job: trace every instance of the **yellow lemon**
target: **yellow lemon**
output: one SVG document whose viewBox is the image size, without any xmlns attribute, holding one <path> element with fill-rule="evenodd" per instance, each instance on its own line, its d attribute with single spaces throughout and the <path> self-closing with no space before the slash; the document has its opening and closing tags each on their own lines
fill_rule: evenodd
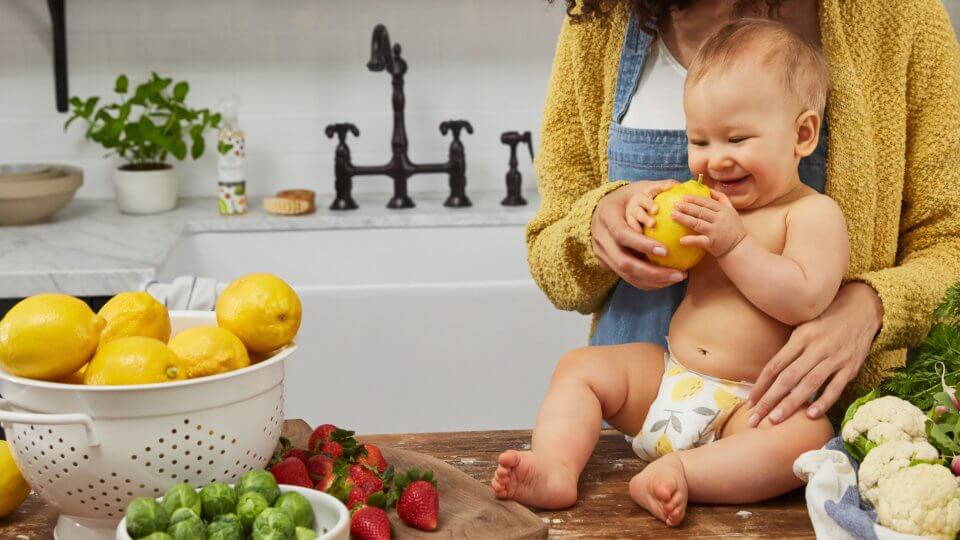
<svg viewBox="0 0 960 540">
<path fill-rule="evenodd" d="M 34 379 L 56 381 L 74 373 L 90 359 L 96 351 L 100 334 L 105 324 L 104 320 L 95 314 L 86 303 L 74 297 L 61 294 L 40 294 L 22 300 L 13 307 L 0 322 L 0 365 L 13 375 Z"/>
<path fill-rule="evenodd" d="M 699 377 L 692 376 L 683 379 L 676 384 L 672 391 L 672 401 L 677 402 L 685 400 L 695 396 L 702 390 L 704 383 Z"/>
<path fill-rule="evenodd" d="M 149 293 L 132 291 L 119 293 L 113 297 L 100 309 L 98 314 L 108 322 L 100 337 L 100 348 L 116 338 L 135 336 L 154 338 L 164 342 L 170 338 L 171 326 L 169 315 L 165 306 L 156 300 Z"/>
<path fill-rule="evenodd" d="M 666 372 L 666 376 L 672 377 L 680 374 L 686 372 L 686 369 L 679 365 L 672 365 Z"/>
<path fill-rule="evenodd" d="M 660 265 L 681 270 L 686 270 L 696 265 L 704 255 L 705 251 L 698 247 L 681 245 L 680 240 L 683 236 L 697 234 L 671 217 L 676 202 L 682 202 L 684 196 L 691 195 L 709 198 L 710 194 L 709 188 L 697 179 L 691 179 L 659 194 L 653 199 L 659 209 L 654 217 L 655 225 L 651 228 L 644 228 L 644 235 L 663 244 L 667 250 L 667 256 L 647 255 L 650 260 Z"/>
<path fill-rule="evenodd" d="M 0 440 L 0 518 L 10 515 L 20 506 L 30 493 L 31 488 L 21 474 L 13 458 L 11 449 L 6 441 Z"/>
<path fill-rule="evenodd" d="M 86 369 L 83 382 L 88 385 L 121 385 L 160 383 L 185 379 L 185 371 L 181 365 L 181 361 L 165 343 L 153 338 L 135 336 L 119 338 L 110 342 L 98 351 Z"/>
<path fill-rule="evenodd" d="M 718 388 L 714 394 L 714 398 L 717 405 L 720 409 L 728 410 L 738 407 L 743 401 L 743 399 L 722 388 Z"/>
<path fill-rule="evenodd" d="M 656 457 L 661 457 L 674 451 L 671 443 L 665 432 L 655 441 L 654 446 L 654 452 L 656 453 Z"/>
<path fill-rule="evenodd" d="M 88 364 L 84 364 L 79 370 L 63 379 L 56 382 L 67 384 L 84 384 L 84 375 L 87 368 Z"/>
<path fill-rule="evenodd" d="M 273 274 L 259 273 L 241 277 L 230 283 L 217 300 L 216 311 L 218 325 L 234 333 L 244 344 L 250 353 L 267 353 L 291 343 L 296 335 L 301 322 L 301 304 L 296 292 L 285 282 Z"/>
<path fill-rule="evenodd" d="M 169 347 L 182 361 L 181 365 L 186 371 L 186 378 L 194 378 L 217 374 L 242 368 L 250 365 L 250 359 L 243 343 L 238 337 L 228 330 L 218 327 L 193 327 L 177 334 L 170 340 Z"/>
</svg>

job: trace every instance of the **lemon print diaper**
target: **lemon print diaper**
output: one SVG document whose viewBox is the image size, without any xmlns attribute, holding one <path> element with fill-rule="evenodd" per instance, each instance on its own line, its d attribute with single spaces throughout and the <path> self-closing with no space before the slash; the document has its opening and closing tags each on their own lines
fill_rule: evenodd
<svg viewBox="0 0 960 540">
<path fill-rule="evenodd" d="M 642 460 L 649 462 L 675 450 L 682 450 L 704 445 L 714 441 L 730 416 L 747 398 L 752 387 L 750 383 L 729 381 L 709 376 L 687 369 L 678 362 L 668 351 L 664 356 L 665 368 L 658 394 L 647 415 L 642 430 L 632 441 L 633 449 Z"/>
</svg>

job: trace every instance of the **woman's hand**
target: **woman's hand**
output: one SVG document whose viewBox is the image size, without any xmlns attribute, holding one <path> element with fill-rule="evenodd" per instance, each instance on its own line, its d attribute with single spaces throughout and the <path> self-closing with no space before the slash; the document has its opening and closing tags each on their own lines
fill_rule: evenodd
<svg viewBox="0 0 960 540">
<path fill-rule="evenodd" d="M 639 181 L 610 192 L 599 201 L 592 217 L 591 226 L 592 246 L 595 254 L 603 267 L 611 269 L 625 281 L 639 289 L 650 290 L 662 288 L 679 282 L 686 278 L 687 273 L 653 264 L 645 259 L 646 255 L 666 255 L 666 248 L 660 243 L 650 239 L 628 225 L 626 218 L 628 202 L 636 195 L 662 191 L 675 184 L 676 180 Z"/>
<path fill-rule="evenodd" d="M 733 250 L 747 235 L 747 231 L 736 209 L 724 194 L 711 189 L 710 198 L 686 195 L 682 201 L 675 204 L 672 218 L 698 234 L 685 236 L 679 240 L 682 245 L 701 247 L 717 259 Z"/>
<path fill-rule="evenodd" d="M 865 283 L 853 282 L 843 286 L 830 306 L 819 317 L 796 327 L 787 343 L 767 364 L 756 381 L 749 397 L 750 402 L 756 404 L 749 419 L 750 426 L 754 427 L 766 416 L 775 424 L 789 417 L 797 410 L 825 383 L 829 382 L 820 397 L 807 408 L 807 416 L 812 419 L 818 418 L 836 402 L 844 388 L 858 373 L 869 351 L 874 338 L 881 325 L 883 309 L 882 304 L 874 289 Z"/>
</svg>

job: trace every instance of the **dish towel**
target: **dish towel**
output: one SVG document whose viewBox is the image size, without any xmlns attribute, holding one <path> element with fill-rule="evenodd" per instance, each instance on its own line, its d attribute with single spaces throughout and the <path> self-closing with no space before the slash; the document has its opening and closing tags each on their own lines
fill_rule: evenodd
<svg viewBox="0 0 960 540">
<path fill-rule="evenodd" d="M 920 536 L 898 533 L 876 523 L 876 512 L 861 500 L 857 484 L 857 464 L 846 451 L 839 437 L 834 437 L 823 449 L 808 451 L 798 457 L 793 466 L 794 474 L 807 484 L 805 494 L 808 510 L 817 539 L 824 540 L 923 540 Z"/>
<path fill-rule="evenodd" d="M 169 283 L 162 283 L 152 279 L 141 288 L 171 310 L 211 311 L 215 308 L 217 296 L 217 283 L 216 279 L 194 276 L 179 276 Z"/>
</svg>

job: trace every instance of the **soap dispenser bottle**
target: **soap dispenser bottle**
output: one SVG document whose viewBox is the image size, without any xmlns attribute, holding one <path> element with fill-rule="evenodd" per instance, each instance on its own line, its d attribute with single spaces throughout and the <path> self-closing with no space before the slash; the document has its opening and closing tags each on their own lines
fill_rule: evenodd
<svg viewBox="0 0 960 540">
<path fill-rule="evenodd" d="M 245 158 L 245 136 L 238 124 L 238 104 L 236 98 L 226 98 L 221 101 L 220 109 L 222 116 L 222 122 L 219 134 L 219 148 L 217 169 L 218 179 L 218 203 L 220 214 L 225 215 L 236 215 L 246 213 L 248 204 L 246 189 Z"/>
</svg>

